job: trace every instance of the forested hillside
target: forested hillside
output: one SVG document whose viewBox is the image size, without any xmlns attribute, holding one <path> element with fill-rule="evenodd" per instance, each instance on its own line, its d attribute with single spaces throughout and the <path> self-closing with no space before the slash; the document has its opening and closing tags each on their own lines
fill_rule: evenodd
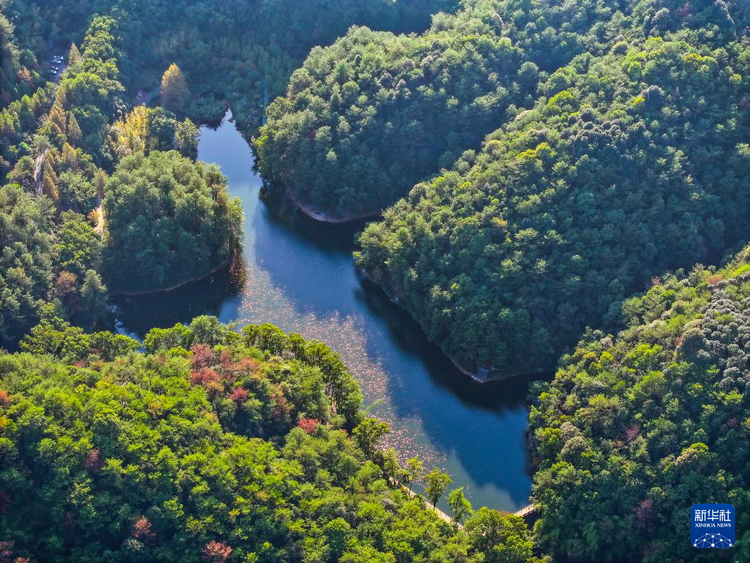
<svg viewBox="0 0 750 563">
<path fill-rule="evenodd" d="M 119 22 L 125 56 L 122 65 L 123 82 L 132 96 L 139 87 L 148 92 L 158 89 L 160 75 L 174 61 L 185 72 L 193 97 L 185 111 L 193 120 L 220 119 L 227 102 L 231 104 L 235 117 L 249 136 L 260 124 L 266 100 L 282 94 L 292 72 L 314 46 L 330 44 L 353 24 L 397 31 L 416 31 L 428 27 L 430 14 L 455 8 L 457 0 L 280 0 L 221 1 L 215 0 L 159 2 L 75 1 L 25 0 L 11 3 L 6 10 L 16 23 L 20 35 L 43 51 L 43 40 L 65 45 L 79 42 L 93 14 L 112 16 Z"/>
<path fill-rule="evenodd" d="M 429 335 L 463 366 L 490 365 L 502 374 L 552 368 L 561 349 L 573 343 L 586 325 L 598 326 L 623 298 L 665 269 L 718 258 L 723 250 L 748 236 L 747 217 L 750 210 L 750 153 L 747 143 L 747 112 L 740 107 L 748 91 L 746 63 L 738 58 L 714 57 L 683 42 L 652 38 L 639 48 L 621 44 L 603 59 L 583 55 L 552 75 L 542 87 L 546 94 L 534 109 L 488 137 L 481 151 L 465 153 L 452 170 L 414 188 L 408 197 L 386 212 L 382 223 L 370 226 L 361 237 L 360 265 L 423 324 Z"/>
<path fill-rule="evenodd" d="M 521 519 L 483 509 L 470 517 L 463 531 L 442 520 L 418 498 L 412 499 L 390 480 L 402 471 L 374 447 L 386 428 L 359 412 L 361 398 L 356 382 L 327 346 L 285 334 L 270 325 L 245 327 L 241 336 L 208 317 L 198 317 L 191 325 L 151 331 L 146 338 L 147 354 L 133 351 L 141 345 L 126 337 L 104 333 L 86 334 L 59 321 L 44 322 L 23 343 L 24 353 L 0 355 L 0 556 L 7 561 L 86 561 L 385 561 L 533 561 L 530 533 Z"/>
<path fill-rule="evenodd" d="M 332 220 L 375 214 L 407 193 L 414 183 L 442 167 L 450 166 L 463 151 L 478 144 L 483 136 L 534 103 L 540 78 L 585 50 L 597 54 L 616 33 L 614 8 L 599 6 L 595 2 L 572 5 L 501 0 L 468 0 L 456 15 L 437 14 L 429 31 L 419 36 L 394 35 L 355 28 L 329 48 L 313 50 L 303 66 L 292 75 L 286 97 L 277 99 L 267 111 L 268 124 L 261 129 L 255 144 L 264 178 L 277 185 L 288 188 L 303 208 Z"/>
<path fill-rule="evenodd" d="M 0 0 L 0 561 L 211 561 L 389 562 L 656 561 L 701 559 L 685 539 L 688 508 L 695 502 L 731 502 L 737 508 L 739 543 L 726 559 L 750 560 L 748 444 L 749 436 L 750 246 L 721 268 L 713 267 L 750 240 L 750 6 L 743 0 L 238 0 L 226 1 Z M 246 327 L 240 334 L 211 316 L 147 333 L 143 343 L 101 329 L 114 323 L 110 295 L 171 289 L 227 266 L 241 253 L 243 214 L 219 169 L 196 161 L 200 124 L 215 124 L 230 106 L 245 137 L 253 137 L 261 175 L 311 215 L 329 222 L 382 214 L 358 236 L 357 266 L 415 318 L 427 334 L 463 369 L 499 378 L 558 369 L 553 380 L 534 385 L 530 418 L 537 517 L 533 532 L 517 517 L 483 508 L 474 512 L 460 487 L 449 493 L 452 522 L 407 489 L 419 480 L 433 504 L 446 496 L 449 477 L 414 458 L 401 468 L 396 452 L 380 446 L 388 425 L 366 415 L 355 379 L 326 345 L 266 325 Z M 48 71 L 52 54 L 66 53 L 63 74 Z"/>
<path fill-rule="evenodd" d="M 241 212 L 228 197 L 225 180 L 218 171 L 193 162 L 197 154 L 198 129 L 190 120 L 180 120 L 163 108 L 136 107 L 130 112 L 123 100 L 120 66 L 123 60 L 121 23 L 110 17 L 94 17 L 80 48 L 71 47 L 67 68 L 58 85 L 50 84 L 11 103 L 1 114 L 4 132 L 0 146 L 7 185 L 0 190 L 0 242 L 2 246 L 0 281 L 0 345 L 13 345 L 49 311 L 90 328 L 107 315 L 108 286 L 115 290 L 163 289 L 193 279 L 227 264 L 241 247 Z M 103 207 L 110 218 L 106 222 L 102 216 Z"/>
<path fill-rule="evenodd" d="M 215 165 L 194 162 L 174 152 L 154 152 L 147 156 L 137 153 L 122 160 L 105 188 L 104 211 L 107 221 L 107 242 L 104 258 L 108 276 L 114 288 L 136 290 L 170 287 L 194 278 L 201 278 L 213 271 L 226 266 L 241 248 L 242 226 L 242 210 L 238 199 L 230 200 L 227 191 L 226 179 Z"/>
<path fill-rule="evenodd" d="M 130 3 L 114 2 L 55 2 L 28 0 L 0 4 L 0 98 L 4 101 L 0 117 L 0 177 L 4 184 L 19 186 L 36 201 L 9 192 L 4 201 L 22 199 L 21 211 L 39 207 L 44 218 L 34 240 L 24 236 L 30 217 L 3 206 L 4 219 L 15 223 L 0 231 L 6 270 L 0 274 L 1 313 L 0 344 L 11 345 L 40 319 L 45 306 L 66 318 L 89 326 L 106 316 L 107 289 L 135 291 L 163 289 L 197 278 L 226 264 L 240 248 L 241 220 L 236 203 L 228 202 L 225 186 L 212 171 L 206 187 L 195 179 L 207 172 L 186 173 L 190 166 L 176 157 L 151 156 L 145 161 L 129 156 L 175 150 L 194 161 L 197 154 L 197 122 L 217 122 L 231 103 L 235 118 L 248 136 L 260 123 L 265 101 L 282 92 L 294 67 L 314 45 L 330 43 L 355 22 L 402 32 L 425 28 L 433 11 L 456 8 L 453 0 L 356 1 L 318 0 L 301 4 L 286 1 Z M 44 74 L 51 54 L 66 53 L 64 74 Z M 156 170 L 169 171 L 170 181 L 157 181 L 153 173 L 135 169 L 134 161 Z M 83 303 L 97 305 L 98 311 L 85 311 Z M 146 210 L 142 204 L 158 200 L 158 204 Z"/>
<path fill-rule="evenodd" d="M 530 414 L 535 454 L 541 459 L 532 494 L 542 514 L 536 530 L 540 543 L 557 557 L 572 560 L 608 561 L 639 560 L 654 561 L 698 559 L 686 536 L 689 508 L 695 501 L 733 503 L 737 516 L 737 541 L 730 553 L 710 560 L 744 561 L 750 558 L 750 472 L 746 463 L 750 441 L 750 365 L 747 354 L 750 331 L 750 246 L 723 269 L 697 267 L 687 275 L 680 273 L 653 280 L 654 286 L 644 295 L 626 301 L 622 309 L 629 327 L 614 338 L 598 331 L 587 333 L 573 353 L 565 357 L 552 383 L 539 386 L 539 401 Z"/>
<path fill-rule="evenodd" d="M 744 41 L 735 40 L 744 20 L 710 20 L 716 6 L 708 6 L 702 14 L 684 18 L 685 26 L 661 38 L 658 25 L 648 39 L 634 39 L 617 41 L 605 56 L 580 55 L 541 83 L 536 105 L 487 137 L 480 150 L 467 150 L 451 169 L 418 186 L 384 214 L 384 222 L 370 225 L 361 237 L 358 263 L 420 322 L 430 336 L 460 364 L 472 370 L 481 365 L 503 376 L 553 368 L 560 351 L 575 341 L 586 325 L 597 326 L 615 319 L 621 300 L 664 270 L 719 259 L 724 250 L 747 238 L 750 189 L 748 138 L 748 65 L 750 53 Z"/>
</svg>

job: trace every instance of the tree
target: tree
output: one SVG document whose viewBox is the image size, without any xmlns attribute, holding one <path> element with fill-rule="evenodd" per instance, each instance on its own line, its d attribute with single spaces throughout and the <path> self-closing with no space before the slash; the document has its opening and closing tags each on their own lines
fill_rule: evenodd
<svg viewBox="0 0 750 563">
<path fill-rule="evenodd" d="M 465 530 L 469 536 L 472 545 L 484 554 L 485 560 L 489 563 L 524 563 L 532 560 L 534 545 L 531 535 L 522 518 L 511 514 L 505 515 L 490 509 L 482 507 L 470 517 L 465 526 Z"/>
<path fill-rule="evenodd" d="M 326 524 L 325 529 L 326 538 L 334 558 L 339 559 L 345 550 L 348 538 L 352 536 L 352 529 L 350 524 L 342 518 L 335 518 Z"/>
<path fill-rule="evenodd" d="M 7 178 L 9 183 L 18 183 L 27 193 L 34 193 L 36 188 L 35 169 L 35 164 L 34 159 L 29 156 L 24 156 L 19 159 L 11 172 L 9 173 Z"/>
<path fill-rule="evenodd" d="M 57 268 L 67 270 L 73 273 L 81 279 L 85 277 L 87 270 L 98 270 L 101 266 L 101 258 L 102 248 L 100 236 L 83 216 L 74 212 L 63 212 L 61 217 L 62 223 L 59 227 L 54 248 L 57 258 Z"/>
<path fill-rule="evenodd" d="M 452 481 L 452 480 L 447 474 L 440 472 L 438 468 L 433 468 L 425 477 L 426 486 L 425 490 L 425 494 L 435 508 L 437 508 L 437 504 L 444 493 L 447 487 Z"/>
<path fill-rule="evenodd" d="M 390 431 L 387 423 L 383 422 L 371 417 L 369 417 L 364 420 L 354 429 L 352 434 L 361 448 L 366 453 L 368 457 L 372 458 L 377 448 L 378 443 L 382 437 Z"/>
<path fill-rule="evenodd" d="M 58 187 L 59 180 L 54 170 L 51 165 L 49 160 L 45 159 L 42 186 L 42 193 L 48 197 L 55 205 L 59 204 L 60 197 Z"/>
<path fill-rule="evenodd" d="M 54 127 L 53 131 L 59 135 L 64 135 L 67 128 L 67 121 L 65 111 L 60 103 L 56 102 L 51 108 L 48 121 Z"/>
<path fill-rule="evenodd" d="M 81 60 L 81 54 L 78 48 L 75 43 L 72 43 L 69 51 L 68 60 L 68 65 L 73 66 Z"/>
<path fill-rule="evenodd" d="M 172 63 L 162 77 L 161 88 L 161 103 L 164 108 L 178 114 L 184 113 L 190 100 L 190 92 L 186 81 L 179 67 L 174 63 Z"/>
<path fill-rule="evenodd" d="M 387 477 L 401 483 L 406 472 L 400 467 L 396 450 L 393 448 L 388 448 L 383 454 L 383 470 Z"/>
<path fill-rule="evenodd" d="M 78 282 L 76 274 L 63 270 L 58 273 L 55 282 L 55 296 L 64 306 L 68 316 L 70 316 L 78 312 L 81 304 L 78 289 Z"/>
<path fill-rule="evenodd" d="M 107 313 L 107 303 L 108 299 L 107 288 L 103 283 L 99 274 L 93 270 L 88 270 L 85 275 L 84 282 L 81 289 L 81 305 L 92 327 Z"/>
<path fill-rule="evenodd" d="M 64 209 L 73 210 L 82 214 L 88 214 L 96 208 L 97 196 L 96 188 L 84 172 L 66 171 L 61 173 L 58 179 L 58 190 L 60 201 L 60 206 Z"/>
<path fill-rule="evenodd" d="M 213 346 L 219 344 L 225 340 L 227 333 L 227 329 L 226 325 L 221 324 L 216 317 L 205 315 L 194 318 L 189 327 L 192 335 L 191 342 L 194 344 L 205 344 Z"/>
<path fill-rule="evenodd" d="M 67 137 L 69 141 L 73 146 L 77 146 L 82 139 L 83 135 L 77 120 L 73 114 L 70 114 L 68 119 L 67 130 Z"/>
<path fill-rule="evenodd" d="M 473 511 L 471 504 L 464 494 L 464 487 L 459 487 L 451 492 L 448 496 L 448 503 L 454 515 L 454 521 L 459 524 L 461 524 L 466 516 L 471 515 Z"/>
<path fill-rule="evenodd" d="M 412 489 L 412 484 L 420 479 L 424 472 L 424 463 L 416 456 L 407 460 L 405 472 L 403 480 L 411 492 Z"/>
</svg>

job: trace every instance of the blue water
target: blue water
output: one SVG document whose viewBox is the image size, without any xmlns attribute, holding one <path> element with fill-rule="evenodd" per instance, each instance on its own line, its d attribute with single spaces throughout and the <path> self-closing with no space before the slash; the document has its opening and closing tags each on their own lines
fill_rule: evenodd
<svg viewBox="0 0 750 563">
<path fill-rule="evenodd" d="M 202 128 L 198 158 L 218 164 L 227 177 L 231 194 L 242 199 L 245 215 L 244 263 L 241 272 L 223 273 L 166 294 L 118 300 L 120 329 L 142 336 L 148 328 L 186 322 L 198 314 L 216 314 L 223 322 L 252 323 L 270 322 L 287 331 L 322 340 L 338 352 L 359 381 L 371 413 L 389 422 L 392 431 L 385 441 L 397 449 L 402 460 L 420 454 L 427 468 L 437 466 L 452 476 L 453 487 L 464 486 L 472 504 L 515 512 L 527 504 L 530 487 L 526 438 L 528 409 L 524 402 L 528 381 L 519 380 L 480 386 L 456 370 L 438 348 L 428 342 L 419 326 L 404 312 L 390 302 L 378 288 L 359 278 L 351 257 L 355 234 L 363 225 L 332 226 L 315 223 L 282 203 L 266 201 L 261 192 L 261 179 L 252 171 L 253 157 L 249 146 L 227 119 L 217 130 Z"/>
</svg>

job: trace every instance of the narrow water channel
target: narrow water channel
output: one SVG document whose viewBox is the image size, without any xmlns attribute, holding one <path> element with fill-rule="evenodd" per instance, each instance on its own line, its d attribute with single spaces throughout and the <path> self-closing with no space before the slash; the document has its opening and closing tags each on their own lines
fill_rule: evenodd
<svg viewBox="0 0 750 563">
<path fill-rule="evenodd" d="M 525 439 L 528 409 L 524 403 L 528 382 L 522 379 L 480 386 L 458 372 L 437 347 L 429 343 L 418 325 L 378 289 L 358 277 L 351 257 L 354 235 L 363 225 L 332 226 L 315 223 L 294 211 L 261 199 L 261 180 L 252 172 L 253 154 L 231 122 L 225 120 L 217 130 L 201 129 L 199 159 L 218 164 L 228 179 L 231 195 L 242 199 L 245 214 L 244 275 L 219 274 L 169 293 L 118 300 L 118 323 L 121 331 L 141 336 L 151 327 L 166 327 L 201 314 L 214 314 L 223 322 L 254 323 L 270 322 L 285 330 L 323 341 L 338 352 L 359 381 L 371 413 L 389 422 L 392 431 L 388 439 L 403 459 L 419 454 L 427 467 L 438 466 L 453 478 L 452 488 L 463 485 L 473 505 L 515 512 L 527 504 L 531 484 Z"/>
</svg>

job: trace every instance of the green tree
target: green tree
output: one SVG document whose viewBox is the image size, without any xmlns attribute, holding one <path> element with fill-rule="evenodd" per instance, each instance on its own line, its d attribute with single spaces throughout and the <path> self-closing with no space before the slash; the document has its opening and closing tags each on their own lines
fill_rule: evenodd
<svg viewBox="0 0 750 563">
<path fill-rule="evenodd" d="M 70 271 L 83 280 L 88 270 L 97 270 L 101 267 L 102 249 L 101 237 L 91 226 L 85 218 L 77 213 L 65 211 L 62 215 L 62 223 L 57 234 L 57 241 L 53 247 L 56 254 L 59 269 Z"/>
<path fill-rule="evenodd" d="M 373 456 L 381 438 L 390 431 L 388 424 L 371 417 L 367 417 L 353 431 L 352 435 L 362 449 L 369 456 Z"/>
<path fill-rule="evenodd" d="M 514 515 L 503 515 L 496 511 L 482 507 L 470 517 L 465 526 L 466 531 L 472 544 L 483 554 L 487 563 L 522 563 L 534 560 L 533 556 L 534 544 L 531 535 L 522 518 Z"/>
<path fill-rule="evenodd" d="M 448 502 L 454 516 L 454 521 L 459 524 L 461 524 L 465 518 L 473 513 L 473 510 L 470 502 L 465 496 L 463 487 L 459 487 L 448 494 Z"/>
<path fill-rule="evenodd" d="M 67 130 L 67 137 L 73 146 L 75 146 L 82 140 L 83 134 L 78 123 L 78 122 L 73 114 L 71 114 L 68 119 Z"/>
<path fill-rule="evenodd" d="M 36 189 L 35 166 L 34 160 L 29 156 L 23 156 L 18 160 L 13 169 L 7 176 L 8 183 L 20 185 L 23 189 L 29 193 L 34 193 Z"/>
<path fill-rule="evenodd" d="M 81 304 L 84 312 L 93 327 L 106 313 L 108 297 L 107 288 L 103 283 L 99 274 L 93 270 L 87 270 L 81 290 Z"/>
<path fill-rule="evenodd" d="M 405 472 L 403 480 L 411 492 L 413 483 L 419 480 L 424 473 L 424 463 L 416 456 L 407 460 Z"/>
<path fill-rule="evenodd" d="M 438 502 L 444 493 L 446 489 L 452 480 L 447 474 L 440 472 L 438 468 L 434 468 L 430 472 L 425 475 L 425 481 L 426 485 L 425 490 L 425 494 L 435 508 Z"/>
<path fill-rule="evenodd" d="M 394 448 L 388 448 L 383 454 L 383 462 L 382 466 L 384 472 L 387 477 L 395 481 L 402 482 L 405 472 L 400 466 L 397 453 Z"/>
</svg>

